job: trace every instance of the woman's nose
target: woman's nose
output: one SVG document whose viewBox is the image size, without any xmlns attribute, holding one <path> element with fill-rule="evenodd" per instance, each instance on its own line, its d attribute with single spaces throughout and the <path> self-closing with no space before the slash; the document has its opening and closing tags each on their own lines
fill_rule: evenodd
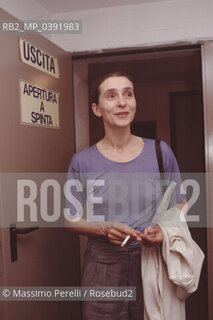
<svg viewBox="0 0 213 320">
<path fill-rule="evenodd" d="M 126 106 L 126 101 L 122 95 L 120 95 L 118 101 L 118 105 L 122 107 Z"/>
</svg>

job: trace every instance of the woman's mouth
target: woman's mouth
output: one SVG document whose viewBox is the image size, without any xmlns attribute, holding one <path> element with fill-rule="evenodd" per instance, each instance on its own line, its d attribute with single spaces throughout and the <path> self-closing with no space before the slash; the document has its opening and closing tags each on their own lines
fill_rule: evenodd
<svg viewBox="0 0 213 320">
<path fill-rule="evenodd" d="M 128 116 L 129 112 L 121 112 L 114 114 L 120 118 L 124 118 Z"/>
</svg>

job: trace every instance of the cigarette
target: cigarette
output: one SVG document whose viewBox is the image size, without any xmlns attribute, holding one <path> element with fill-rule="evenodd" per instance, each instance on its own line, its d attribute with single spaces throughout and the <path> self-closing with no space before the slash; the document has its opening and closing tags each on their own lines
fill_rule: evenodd
<svg viewBox="0 0 213 320">
<path fill-rule="evenodd" d="M 123 242 L 122 241 L 121 247 L 125 246 L 125 245 L 130 238 L 130 235 L 127 235 Z"/>
</svg>

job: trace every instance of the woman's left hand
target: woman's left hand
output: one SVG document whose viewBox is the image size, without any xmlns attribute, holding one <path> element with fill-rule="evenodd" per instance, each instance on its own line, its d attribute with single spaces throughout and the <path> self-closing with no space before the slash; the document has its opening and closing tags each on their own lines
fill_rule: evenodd
<svg viewBox="0 0 213 320">
<path fill-rule="evenodd" d="M 158 225 L 156 225 L 152 228 L 148 227 L 144 230 L 144 234 L 141 234 L 142 241 L 141 241 L 143 245 L 149 247 L 163 242 L 163 237 L 164 239 L 163 233 L 161 229 Z"/>
</svg>

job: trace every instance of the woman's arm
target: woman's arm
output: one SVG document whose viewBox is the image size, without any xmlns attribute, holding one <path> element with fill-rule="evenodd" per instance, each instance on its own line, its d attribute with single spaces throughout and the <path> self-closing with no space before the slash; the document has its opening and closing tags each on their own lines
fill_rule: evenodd
<svg viewBox="0 0 213 320">
<path fill-rule="evenodd" d="M 109 241 L 114 244 L 121 245 L 126 236 L 129 235 L 131 236 L 129 242 L 134 241 L 141 241 L 141 236 L 142 236 L 140 232 L 124 224 L 117 222 L 108 222 L 88 221 L 84 219 L 81 219 L 77 221 L 75 219 L 71 219 L 70 216 L 65 219 L 65 224 L 68 229 L 68 230 L 81 234 L 89 236 L 97 237 L 102 236 L 108 237 Z"/>
</svg>

